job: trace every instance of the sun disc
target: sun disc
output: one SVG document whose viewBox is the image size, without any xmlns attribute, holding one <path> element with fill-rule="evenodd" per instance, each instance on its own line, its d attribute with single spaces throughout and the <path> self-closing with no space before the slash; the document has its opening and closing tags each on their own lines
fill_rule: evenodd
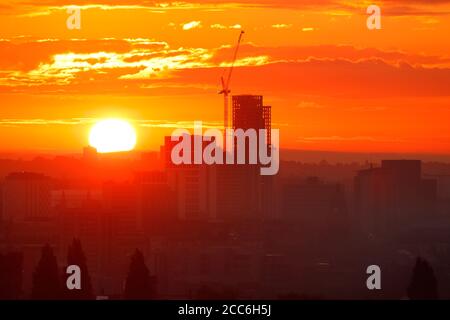
<svg viewBox="0 0 450 320">
<path fill-rule="evenodd" d="M 108 120 L 103 120 L 95 124 L 90 131 L 89 139 L 89 143 L 92 147 L 96 148 L 99 153 L 124 152 L 133 150 L 136 144 L 136 132 L 132 125 L 126 121 L 118 119 L 106 119 Z"/>
</svg>

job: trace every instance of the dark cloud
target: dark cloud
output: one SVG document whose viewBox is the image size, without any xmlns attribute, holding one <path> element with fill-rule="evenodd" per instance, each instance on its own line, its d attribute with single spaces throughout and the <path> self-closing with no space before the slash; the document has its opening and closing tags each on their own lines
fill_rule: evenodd
<svg viewBox="0 0 450 320">
<path fill-rule="evenodd" d="M 0 80 L 2 92 L 63 92 L 134 94 L 189 94 L 193 92 L 214 92 L 223 69 L 218 66 L 231 57 L 228 47 L 210 50 L 195 48 L 172 49 L 165 43 L 129 39 L 125 40 L 97 40 L 73 41 L 65 40 L 43 41 L 31 41 L 23 43 L 0 42 Z M 233 86 L 241 92 L 265 92 L 277 95 L 311 95 L 353 97 L 430 96 L 450 96 L 450 61 L 448 57 L 430 56 L 394 51 L 384 51 L 372 48 L 359 48 L 329 45 L 297 47 L 260 47 L 248 44 L 243 46 L 233 80 Z M 65 68 L 54 64 L 54 55 L 72 52 L 73 56 Z M 136 49 L 136 45 L 146 43 L 148 47 Z"/>
</svg>

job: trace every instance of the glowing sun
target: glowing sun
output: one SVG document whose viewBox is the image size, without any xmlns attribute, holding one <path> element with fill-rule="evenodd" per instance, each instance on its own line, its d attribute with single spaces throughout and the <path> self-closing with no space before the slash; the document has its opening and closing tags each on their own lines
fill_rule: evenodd
<svg viewBox="0 0 450 320">
<path fill-rule="evenodd" d="M 117 119 L 108 119 L 100 121 L 94 125 L 90 131 L 89 139 L 89 143 L 92 147 L 96 148 L 99 153 L 122 152 L 133 150 L 136 144 L 136 133 L 134 128 L 129 122 Z"/>
</svg>

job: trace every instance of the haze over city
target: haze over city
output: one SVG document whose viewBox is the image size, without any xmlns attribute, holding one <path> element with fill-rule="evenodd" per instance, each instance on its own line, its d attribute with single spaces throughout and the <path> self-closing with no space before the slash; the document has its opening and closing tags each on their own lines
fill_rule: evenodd
<svg viewBox="0 0 450 320">
<path fill-rule="evenodd" d="M 427 300 L 450 299 L 450 130 L 447 122 L 450 117 L 450 1 L 398 1 L 282 0 L 189 0 L 169 3 L 136 0 L 32 1 L 7 0 L 0 3 L 0 300 L 279 300 L 392 299 Z"/>
</svg>

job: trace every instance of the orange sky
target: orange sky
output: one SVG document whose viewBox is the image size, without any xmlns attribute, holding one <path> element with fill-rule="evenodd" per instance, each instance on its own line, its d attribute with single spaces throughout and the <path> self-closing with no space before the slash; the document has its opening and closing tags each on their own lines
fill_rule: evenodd
<svg viewBox="0 0 450 320">
<path fill-rule="evenodd" d="M 2 0 L 0 8 L 0 151 L 31 151 L 74 152 L 87 144 L 88 130 L 97 119 L 113 117 L 128 118 L 138 130 L 138 148 L 158 150 L 164 136 L 177 127 L 190 127 L 196 119 L 213 126 L 222 124 L 222 98 L 217 94 L 222 70 L 232 57 L 232 48 L 242 27 L 246 32 L 231 87 L 233 94 L 263 94 L 266 104 L 272 105 L 274 127 L 280 128 L 280 147 L 296 149 L 343 151 L 450 153 L 450 0 L 393 0 L 375 1 L 382 9 L 382 30 L 369 31 L 366 26 L 366 7 L 373 2 L 361 1 L 310 0 L 235 0 L 231 1 L 201 0 L 170 2 L 128 0 L 67 1 L 63 0 L 32 1 Z M 68 4 L 82 5 L 81 30 L 69 30 L 66 26 Z"/>
</svg>

